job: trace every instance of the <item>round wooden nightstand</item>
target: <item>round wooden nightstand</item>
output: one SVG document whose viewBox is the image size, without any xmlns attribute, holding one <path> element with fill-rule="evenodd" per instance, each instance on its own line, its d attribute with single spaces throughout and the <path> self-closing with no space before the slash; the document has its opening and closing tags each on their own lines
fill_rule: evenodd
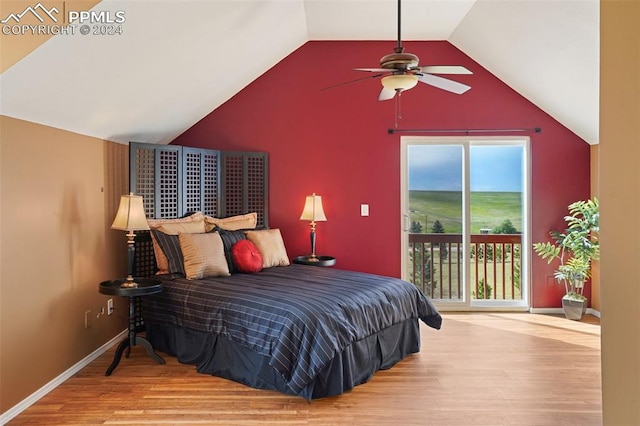
<svg viewBox="0 0 640 426">
<path fill-rule="evenodd" d="M 139 345 L 145 348 L 148 355 L 157 362 L 161 364 L 165 363 L 164 359 L 157 354 L 149 341 L 145 338 L 137 335 L 137 332 L 142 331 L 144 327 L 141 311 L 141 297 L 147 295 L 155 294 L 163 291 L 163 285 L 161 280 L 148 278 L 136 278 L 137 287 L 121 287 L 122 283 L 126 281 L 125 279 L 112 280 L 101 282 L 99 286 L 99 290 L 102 294 L 129 297 L 129 308 L 128 337 L 121 342 L 118 346 L 112 362 L 104 375 L 109 376 L 118 365 L 121 359 L 123 351 L 127 350 L 125 356 L 128 357 L 133 346 Z"/>
<path fill-rule="evenodd" d="M 336 261 L 335 257 L 327 256 L 316 256 L 315 258 L 311 258 L 311 256 L 298 256 L 293 259 L 293 263 L 313 266 L 328 267 L 335 265 Z"/>
</svg>

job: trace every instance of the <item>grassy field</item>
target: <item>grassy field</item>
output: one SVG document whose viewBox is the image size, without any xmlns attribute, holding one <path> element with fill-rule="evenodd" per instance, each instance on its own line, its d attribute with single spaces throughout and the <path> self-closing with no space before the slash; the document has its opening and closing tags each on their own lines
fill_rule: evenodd
<svg viewBox="0 0 640 426">
<path fill-rule="evenodd" d="M 416 221 L 421 224 L 425 233 L 429 233 L 436 219 L 442 223 L 446 233 L 462 233 L 462 193 L 451 191 L 421 191 L 411 190 L 409 194 L 409 206 L 411 222 Z M 471 192 L 471 232 L 478 234 L 482 228 L 492 229 L 501 224 L 504 220 L 509 219 L 518 231 L 522 232 L 522 194 L 518 192 Z"/>
<path fill-rule="evenodd" d="M 447 233 L 462 234 L 462 193 L 451 191 L 410 191 L 409 198 L 410 219 L 421 224 L 423 233 L 430 233 L 435 220 L 439 220 Z M 481 229 L 493 229 L 508 219 L 518 231 L 522 232 L 522 200 L 521 193 L 511 192 L 473 192 L 470 197 L 471 201 L 471 234 L 479 234 Z M 469 275 L 472 285 L 472 298 L 477 298 L 475 284 L 481 280 L 491 288 L 492 296 L 500 300 L 521 299 L 520 287 L 512 288 L 512 284 L 517 281 L 511 273 L 511 261 L 519 262 L 519 257 L 515 260 L 509 256 L 504 257 L 505 273 L 502 273 L 502 260 L 495 265 L 492 259 L 487 260 L 471 259 Z M 458 271 L 463 267 L 457 263 L 461 255 L 457 255 L 456 246 L 449 246 L 448 255 L 443 264 L 439 263 L 439 247 L 431 248 L 434 262 L 432 267 L 434 271 L 432 278 L 435 282 L 434 289 L 420 285 L 422 279 L 418 274 L 416 285 L 431 297 L 437 299 L 451 299 L 458 300 L 461 296 L 458 286 Z M 409 259 L 409 276 L 412 276 L 413 260 Z M 430 250 L 428 242 L 424 252 Z M 418 270 L 423 270 L 419 265 Z"/>
</svg>

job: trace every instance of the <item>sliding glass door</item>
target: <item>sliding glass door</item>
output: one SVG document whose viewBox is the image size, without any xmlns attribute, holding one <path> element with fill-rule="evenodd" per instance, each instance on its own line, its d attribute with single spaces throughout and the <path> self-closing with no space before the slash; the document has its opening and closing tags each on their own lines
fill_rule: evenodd
<svg viewBox="0 0 640 426">
<path fill-rule="evenodd" d="M 528 150 L 529 138 L 474 138 L 402 137 L 402 177 L 402 211 L 403 219 L 402 240 L 403 278 L 413 283 L 444 308 L 451 307 L 461 309 L 490 308 L 523 309 L 528 307 L 528 237 Z"/>
</svg>

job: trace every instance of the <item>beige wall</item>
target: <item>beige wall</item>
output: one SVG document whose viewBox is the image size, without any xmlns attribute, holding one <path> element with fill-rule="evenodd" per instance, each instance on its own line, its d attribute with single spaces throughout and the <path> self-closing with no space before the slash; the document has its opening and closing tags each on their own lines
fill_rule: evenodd
<svg viewBox="0 0 640 426">
<path fill-rule="evenodd" d="M 0 300 L 0 412 L 5 412 L 75 364 L 126 328 L 127 306 L 124 300 L 116 300 L 116 313 L 95 318 L 101 307 L 106 307 L 106 296 L 99 294 L 98 285 L 100 281 L 125 275 L 125 234 L 110 229 L 120 196 L 128 190 L 128 147 L 109 142 L 0 115 Z M 86 309 L 92 311 L 91 326 L 85 330 L 84 317 Z"/>
<path fill-rule="evenodd" d="M 600 176 L 601 226 L 601 278 L 603 419 L 605 426 L 640 425 L 640 283 L 638 278 L 640 255 L 638 248 L 640 229 L 637 224 L 640 210 L 640 169 L 638 162 L 640 155 L 640 1 L 618 1 L 602 0 L 601 5 L 601 85 L 599 172 Z"/>
<path fill-rule="evenodd" d="M 591 294 L 590 306 L 597 311 L 601 311 L 600 302 L 600 266 L 599 261 L 595 261 L 592 263 Z M 599 185 L 599 145 L 593 145 L 591 148 L 591 197 L 600 198 Z"/>
</svg>

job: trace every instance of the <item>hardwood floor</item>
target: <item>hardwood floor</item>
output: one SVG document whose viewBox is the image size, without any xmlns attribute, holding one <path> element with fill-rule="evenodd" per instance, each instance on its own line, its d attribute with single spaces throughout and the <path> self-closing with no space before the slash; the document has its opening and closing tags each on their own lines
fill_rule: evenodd
<svg viewBox="0 0 640 426">
<path fill-rule="evenodd" d="M 111 377 L 105 377 L 104 373 L 112 358 L 114 349 L 109 351 L 15 418 L 8 424 L 75 425 L 109 424 L 144 425 L 399 425 L 492 425 L 601 425 L 600 327 L 597 318 L 589 317 L 579 323 L 559 317 L 542 315 L 489 313 L 457 314 L 445 313 L 442 331 L 421 327 L 422 347 L 421 353 L 410 356 L 389 370 L 378 372 L 371 381 L 343 395 L 309 402 L 270 391 L 255 390 L 230 381 L 196 373 L 194 367 L 180 364 L 173 358 L 166 355 L 167 365 L 155 364 L 140 347 L 136 347 L 128 359 L 124 358 Z"/>
</svg>

